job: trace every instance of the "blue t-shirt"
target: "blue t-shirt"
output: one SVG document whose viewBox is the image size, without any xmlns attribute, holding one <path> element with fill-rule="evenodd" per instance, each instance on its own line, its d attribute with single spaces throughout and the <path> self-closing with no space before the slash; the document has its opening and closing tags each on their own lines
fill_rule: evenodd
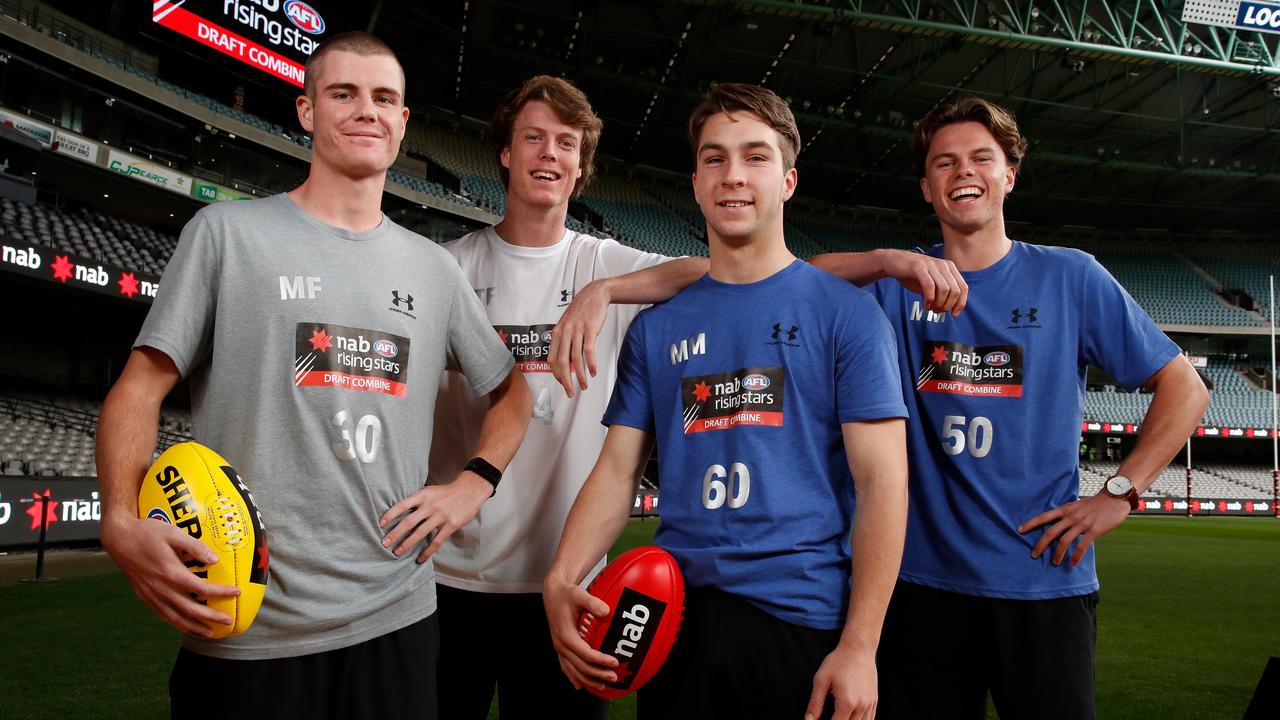
<svg viewBox="0 0 1280 720">
<path fill-rule="evenodd" d="M 662 482 L 662 519 L 655 541 L 675 557 L 689 586 L 713 586 L 744 598 L 781 620 L 807 627 L 833 629 L 843 625 L 850 589 L 850 537 L 854 514 L 853 484 L 844 448 L 841 423 L 906 416 L 895 364 L 893 334 L 871 295 L 799 260 L 768 278 L 751 284 L 725 284 L 706 276 L 669 301 L 638 314 L 623 344 L 614 393 L 603 421 L 656 433 Z"/>
<path fill-rule="evenodd" d="M 1098 589 L 1092 546 L 1078 566 L 1051 564 L 1052 551 L 1033 561 L 1030 555 L 1043 530 L 1019 534 L 1016 527 L 1040 513 L 1078 499 L 1078 455 L 1087 365 L 1099 366 L 1128 389 L 1139 387 L 1180 352 L 1103 267 L 1083 251 L 1014 242 L 1009 253 L 990 268 L 962 274 L 971 289 L 967 306 L 958 318 L 926 312 L 920 295 L 909 292 L 894 280 L 880 280 L 872 288 L 898 336 L 898 357 L 904 393 L 912 410 L 908 433 L 910 492 L 908 535 L 900 577 L 911 582 L 971 595 L 1032 600 L 1081 595 Z M 941 256 L 941 244 L 930 253 Z"/>
</svg>

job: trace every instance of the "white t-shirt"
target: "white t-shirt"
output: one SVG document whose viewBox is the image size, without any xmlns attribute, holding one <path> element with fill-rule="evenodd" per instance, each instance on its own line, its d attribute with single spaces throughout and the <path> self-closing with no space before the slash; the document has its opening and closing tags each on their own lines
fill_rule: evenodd
<svg viewBox="0 0 1280 720">
<path fill-rule="evenodd" d="M 500 593 L 540 592 L 558 546 L 568 512 L 599 455 L 607 430 L 601 423 L 615 381 L 617 356 L 629 325 L 641 305 L 612 305 L 596 342 L 597 376 L 570 400 L 551 374 L 547 356 L 551 331 L 577 292 L 594 279 L 616 276 L 670 261 L 666 256 L 642 252 L 617 243 L 568 230 L 555 246 L 528 249 L 506 243 L 490 226 L 443 246 L 454 256 L 486 309 L 490 323 L 508 345 L 535 398 L 533 416 L 523 443 L 506 470 L 498 491 L 470 524 L 456 532 L 434 556 L 438 583 L 465 590 Z M 450 482 L 473 455 L 488 399 L 476 396 L 457 372 L 445 372 L 437 401 L 435 431 L 429 463 L 432 482 Z M 604 565 L 603 557 L 591 575 Z"/>
</svg>

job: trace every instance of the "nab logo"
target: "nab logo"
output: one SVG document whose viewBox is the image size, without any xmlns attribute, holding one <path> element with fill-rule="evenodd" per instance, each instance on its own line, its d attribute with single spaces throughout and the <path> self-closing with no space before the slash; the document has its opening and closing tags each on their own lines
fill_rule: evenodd
<svg viewBox="0 0 1280 720">
<path fill-rule="evenodd" d="M 279 276 L 280 298 L 284 300 L 307 299 L 314 299 L 321 290 L 321 278 L 312 276 L 295 276 L 291 278 L 284 276 Z"/>
<path fill-rule="evenodd" d="M 406 311 L 413 312 L 413 295 L 406 294 L 404 298 L 401 297 L 398 291 L 394 290 L 392 291 L 393 299 L 393 303 L 398 309 L 403 304 Z"/>
<path fill-rule="evenodd" d="M 933 311 L 924 311 L 919 301 L 913 301 L 910 317 L 911 321 L 919 321 L 923 320 L 929 322 L 941 323 L 945 322 L 947 317 L 946 313 L 937 313 Z"/>
<path fill-rule="evenodd" d="M 1011 310 L 1011 323 L 1016 324 L 1020 323 L 1025 318 L 1030 323 L 1035 323 L 1037 320 L 1037 308 L 1033 307 L 1026 313 L 1020 312 L 1020 308 L 1015 308 Z"/>
<path fill-rule="evenodd" d="M 670 354 L 671 364 L 674 365 L 687 361 L 691 355 L 702 355 L 706 353 L 706 340 L 704 332 L 700 332 L 694 337 L 671 344 L 670 349 Z"/>
<path fill-rule="evenodd" d="M 560 300 L 559 307 L 567 306 L 571 301 L 574 291 L 573 289 L 562 289 L 560 292 Z"/>
<path fill-rule="evenodd" d="M 308 34 L 317 35 L 323 33 L 325 29 L 325 22 L 319 13 L 308 4 L 299 0 L 288 0 L 284 6 L 285 15 L 297 27 Z"/>
</svg>

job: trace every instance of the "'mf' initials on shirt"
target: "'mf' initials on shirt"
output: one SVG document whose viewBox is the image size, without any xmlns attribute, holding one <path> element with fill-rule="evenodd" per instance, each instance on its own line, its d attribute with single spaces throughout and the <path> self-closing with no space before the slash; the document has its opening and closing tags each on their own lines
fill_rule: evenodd
<svg viewBox="0 0 1280 720">
<path fill-rule="evenodd" d="M 280 296 L 282 300 L 305 299 L 315 299 L 317 294 L 321 291 L 321 278 L 312 276 L 295 276 L 291 278 L 284 276 L 279 276 Z"/>
<path fill-rule="evenodd" d="M 699 333 L 694 337 L 687 339 L 683 339 L 676 343 L 671 344 L 670 349 L 671 364 L 674 365 L 687 361 L 691 355 L 701 355 L 706 353 L 706 344 L 705 333 Z"/>
</svg>

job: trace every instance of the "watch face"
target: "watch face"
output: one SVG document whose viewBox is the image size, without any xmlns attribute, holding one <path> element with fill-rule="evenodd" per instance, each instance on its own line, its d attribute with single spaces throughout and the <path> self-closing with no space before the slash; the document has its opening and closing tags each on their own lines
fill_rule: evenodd
<svg viewBox="0 0 1280 720">
<path fill-rule="evenodd" d="M 1106 480 L 1106 488 L 1109 494 L 1117 496 L 1123 496 L 1133 489 L 1132 483 L 1129 479 L 1122 476 L 1115 476 Z"/>
</svg>

